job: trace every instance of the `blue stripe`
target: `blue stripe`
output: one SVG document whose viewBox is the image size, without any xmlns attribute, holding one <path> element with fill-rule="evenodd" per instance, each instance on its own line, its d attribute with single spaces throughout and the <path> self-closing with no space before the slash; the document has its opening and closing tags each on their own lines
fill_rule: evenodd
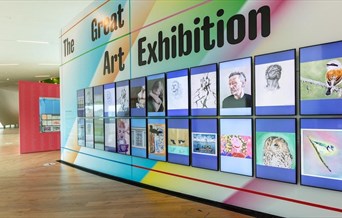
<svg viewBox="0 0 342 218">
<path fill-rule="evenodd" d="M 256 115 L 295 115 L 295 106 L 293 105 L 294 106 L 290 105 L 292 106 L 257 106 L 256 109 Z"/>
<path fill-rule="evenodd" d="M 309 129 L 342 129 L 342 119 L 301 119 L 301 128 L 304 129 L 308 128 Z"/>
<path fill-rule="evenodd" d="M 196 67 L 190 69 L 191 75 L 200 74 L 204 73 L 211 72 L 215 71 L 216 73 L 217 66 L 216 68 L 216 64 L 210 64 L 212 65 L 208 65 Z"/>
<path fill-rule="evenodd" d="M 295 119 L 256 119 L 256 131 L 259 132 L 280 132 L 295 133 L 296 130 Z"/>
<path fill-rule="evenodd" d="M 190 157 L 188 155 L 184 155 L 174 154 L 168 153 L 168 162 L 173 163 L 185 165 L 189 165 L 190 163 Z"/>
<path fill-rule="evenodd" d="M 301 113 L 302 115 L 311 114 L 315 115 L 318 114 L 342 114 L 342 99 L 322 99 L 320 100 L 301 100 Z"/>
<path fill-rule="evenodd" d="M 273 53 L 257 56 L 255 58 L 255 65 L 264 64 L 268 63 L 284 61 L 289 60 L 294 60 L 295 58 L 295 49 L 291 49 L 293 50 L 289 50 L 280 52 Z"/>
<path fill-rule="evenodd" d="M 170 72 L 166 74 L 168 80 L 169 79 L 181 77 L 188 76 L 188 70 L 186 69 L 182 69 L 184 70 L 179 70 Z"/>
<path fill-rule="evenodd" d="M 218 170 L 218 157 L 216 156 L 205 155 L 197 154 L 192 154 L 192 165 L 193 167 L 206 168 L 204 169 Z"/>
<path fill-rule="evenodd" d="M 131 116 L 146 116 L 146 108 L 131 108 Z"/>
<path fill-rule="evenodd" d="M 168 119 L 168 128 L 186 129 L 190 128 L 189 127 L 189 119 Z"/>
<path fill-rule="evenodd" d="M 147 157 L 146 148 L 145 149 L 132 147 L 132 156 L 142 157 L 145 158 Z"/>
<path fill-rule="evenodd" d="M 217 109 L 215 108 L 213 109 L 209 108 L 207 109 L 191 109 L 191 115 L 194 116 L 200 116 L 211 115 L 216 116 L 217 114 Z"/>
<path fill-rule="evenodd" d="M 130 81 L 131 88 L 136 87 L 146 86 L 145 85 L 145 77 L 141 78 L 133 79 Z"/>
<path fill-rule="evenodd" d="M 148 116 L 165 116 L 165 112 L 148 112 Z"/>
<path fill-rule="evenodd" d="M 192 132 L 207 133 L 217 133 L 217 119 L 192 119 Z"/>
<path fill-rule="evenodd" d="M 187 109 L 171 109 L 173 110 L 168 110 L 167 112 L 168 116 L 188 116 L 189 114 L 189 110 Z"/>
<path fill-rule="evenodd" d="M 160 74 L 149 76 L 148 75 L 147 80 L 152 80 L 161 78 L 165 78 L 165 76 L 163 72 L 162 74 Z"/>
<path fill-rule="evenodd" d="M 309 176 L 306 176 L 302 175 L 301 178 L 301 184 L 311 186 L 324 188 L 336 190 L 342 191 L 342 182 L 341 180 L 337 180 L 325 178 L 321 178 Z"/>
<path fill-rule="evenodd" d="M 125 81 L 116 82 L 116 86 L 119 87 L 128 86 L 129 85 L 129 81 L 127 80 Z"/>
<path fill-rule="evenodd" d="M 292 183 L 296 183 L 296 170 L 294 169 L 290 169 L 274 167 L 260 165 L 256 165 L 256 177 L 280 181 Z"/>
<path fill-rule="evenodd" d="M 315 61 L 327 59 L 331 59 L 335 58 L 342 57 L 342 41 L 337 41 L 339 42 L 335 42 L 324 44 L 318 45 L 302 48 L 300 50 L 300 61 L 301 63 Z"/>
</svg>

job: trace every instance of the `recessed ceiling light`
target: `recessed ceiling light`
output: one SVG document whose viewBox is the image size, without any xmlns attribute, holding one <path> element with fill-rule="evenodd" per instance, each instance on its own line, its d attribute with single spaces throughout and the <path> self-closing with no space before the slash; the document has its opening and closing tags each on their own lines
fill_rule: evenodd
<svg viewBox="0 0 342 218">
<path fill-rule="evenodd" d="M 16 66 L 20 64 L 11 63 L 7 63 L 1 64 L 0 62 L 0 66 Z"/>
<path fill-rule="evenodd" d="M 50 42 L 42 41 L 38 41 L 24 40 L 17 40 L 17 42 L 24 43 L 28 43 L 43 44 L 47 44 Z"/>
<path fill-rule="evenodd" d="M 39 78 L 50 77 L 50 75 L 37 75 L 33 77 Z"/>
<path fill-rule="evenodd" d="M 37 65 L 44 66 L 59 66 L 59 64 L 53 63 L 41 63 Z"/>
</svg>

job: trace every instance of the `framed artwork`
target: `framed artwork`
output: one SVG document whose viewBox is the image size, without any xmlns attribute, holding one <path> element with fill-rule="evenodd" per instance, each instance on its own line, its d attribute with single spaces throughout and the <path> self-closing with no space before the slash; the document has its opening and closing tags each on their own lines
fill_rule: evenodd
<svg viewBox="0 0 342 218">
<path fill-rule="evenodd" d="M 77 116 L 80 117 L 85 117 L 85 94 L 84 89 L 80 89 L 82 90 L 77 90 Z"/>
<path fill-rule="evenodd" d="M 285 182 L 292 183 L 297 183 L 297 166 L 296 159 L 297 161 L 296 146 L 296 119 L 256 119 L 256 177 L 261 178 Z"/>
<path fill-rule="evenodd" d="M 188 116 L 189 114 L 189 93 L 188 95 L 189 90 L 188 69 L 182 69 L 184 70 L 180 70 L 169 72 L 166 74 L 167 78 L 167 115 L 170 116 Z"/>
<path fill-rule="evenodd" d="M 116 122 L 115 118 L 105 118 L 104 121 L 104 149 L 107 151 L 112 152 L 116 152 Z"/>
<path fill-rule="evenodd" d="M 133 79 L 130 81 L 130 96 L 131 112 L 131 116 L 146 116 L 146 78 L 144 77 L 141 78 Z"/>
<path fill-rule="evenodd" d="M 85 89 L 85 116 L 88 117 L 93 117 L 94 115 L 93 98 L 93 88 L 91 87 Z"/>
<path fill-rule="evenodd" d="M 155 75 L 149 76 L 147 78 L 147 106 L 148 116 L 165 116 L 166 106 L 165 80 L 165 75 L 163 74 L 159 74 Z"/>
<path fill-rule="evenodd" d="M 342 88 L 341 84 L 342 78 L 342 41 L 306 47 L 300 48 L 300 110 L 302 115 L 319 114 L 342 114 Z"/>
<path fill-rule="evenodd" d="M 196 67 L 190 69 L 191 93 L 190 99 L 191 103 L 191 115 L 195 116 L 208 115 L 213 115 L 213 116 L 217 115 L 217 84 L 216 79 L 217 69 L 216 64 L 207 65 Z"/>
<path fill-rule="evenodd" d="M 89 148 L 94 148 L 94 128 L 93 119 L 91 118 L 86 118 L 85 121 L 85 146 Z"/>
<path fill-rule="evenodd" d="M 84 147 L 85 145 L 85 119 L 83 118 L 77 118 L 77 137 L 78 145 Z"/>
<path fill-rule="evenodd" d="M 166 161 L 166 128 L 165 119 L 148 119 L 148 125 L 147 129 L 148 139 L 148 158 L 150 159 L 162 161 Z"/>
<path fill-rule="evenodd" d="M 130 114 L 130 105 L 129 103 L 130 99 L 130 95 L 129 90 L 130 92 L 129 85 L 129 81 L 127 80 L 127 81 L 116 82 L 116 110 L 117 116 L 122 117 L 128 117 Z"/>
<path fill-rule="evenodd" d="M 131 119 L 131 132 L 132 156 L 134 156 L 146 158 L 147 156 L 147 140 L 146 123 L 146 119 L 140 119 L 136 118 L 138 119 Z"/>
<path fill-rule="evenodd" d="M 301 184 L 304 185 L 342 191 L 342 152 L 340 152 L 342 149 L 341 140 L 342 142 L 342 119 L 301 119 Z"/>
<path fill-rule="evenodd" d="M 252 107 L 253 103 L 251 81 L 252 81 L 251 72 L 252 61 L 251 57 L 246 58 L 228 61 L 219 63 L 219 67 L 220 75 L 219 79 L 220 95 L 220 115 L 252 115 Z"/>
<path fill-rule="evenodd" d="M 130 140 L 130 119 L 122 118 L 117 118 L 116 120 L 117 124 L 116 128 L 117 134 L 116 138 L 117 142 L 116 144 L 117 146 L 117 153 L 128 155 L 130 155 L 131 151 Z"/>
<path fill-rule="evenodd" d="M 296 113 L 295 100 L 295 95 L 296 91 L 295 84 L 296 73 L 295 66 L 296 62 L 295 61 L 296 56 L 295 49 L 290 50 L 255 56 L 255 62 L 255 115 L 293 115 Z"/>
<path fill-rule="evenodd" d="M 103 118 L 94 118 L 94 148 L 100 150 L 104 150 L 104 122 Z"/>
<path fill-rule="evenodd" d="M 115 117 L 116 109 L 115 110 L 116 105 L 115 100 L 115 83 L 104 84 L 104 116 L 107 117 Z"/>
<path fill-rule="evenodd" d="M 168 148 L 168 162 L 173 163 L 175 163 L 185 165 L 190 165 L 190 145 L 189 130 L 190 128 L 189 123 L 189 119 L 168 119 L 168 138 L 167 142 Z"/>
<path fill-rule="evenodd" d="M 252 123 L 252 119 L 220 119 L 220 168 L 222 172 L 226 172 L 238 174 L 242 175 L 253 176 L 253 162 Z"/>
<path fill-rule="evenodd" d="M 192 131 L 191 136 L 191 142 L 192 146 L 191 151 L 192 166 L 195 167 L 213 170 L 218 170 L 218 148 L 217 125 L 217 119 L 192 119 L 191 126 Z"/>
<path fill-rule="evenodd" d="M 104 95 L 103 91 L 103 86 L 101 85 L 99 86 L 97 86 L 93 87 L 94 97 L 94 116 L 97 117 L 103 117 L 103 110 L 104 98 L 103 100 Z"/>
</svg>

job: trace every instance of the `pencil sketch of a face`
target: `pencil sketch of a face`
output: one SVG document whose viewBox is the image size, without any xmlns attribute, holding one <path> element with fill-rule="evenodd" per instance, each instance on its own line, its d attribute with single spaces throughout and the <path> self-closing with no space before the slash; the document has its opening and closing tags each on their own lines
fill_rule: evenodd
<svg viewBox="0 0 342 218">
<path fill-rule="evenodd" d="M 179 98 L 182 96 L 182 88 L 181 84 L 177 81 L 173 81 L 171 85 L 171 94 L 174 96 L 172 97 Z"/>
</svg>

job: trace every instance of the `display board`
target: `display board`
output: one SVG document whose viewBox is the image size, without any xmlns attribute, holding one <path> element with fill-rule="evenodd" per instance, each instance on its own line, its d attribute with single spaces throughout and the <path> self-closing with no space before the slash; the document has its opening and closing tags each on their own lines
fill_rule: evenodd
<svg viewBox="0 0 342 218">
<path fill-rule="evenodd" d="M 129 81 L 123 81 L 116 83 L 116 113 L 118 117 L 123 116 L 128 117 L 130 114 L 130 99 L 129 90 L 130 92 L 129 85 Z"/>
<path fill-rule="evenodd" d="M 130 86 L 131 90 L 130 91 L 131 95 L 130 98 L 131 112 L 131 116 L 146 116 L 146 78 L 144 77 L 140 78 L 138 78 L 130 81 Z"/>
<path fill-rule="evenodd" d="M 60 130 L 60 99 L 58 98 L 52 98 L 40 97 L 39 100 L 39 107 L 40 127 L 40 132 L 44 133 L 45 132 L 59 132 Z"/>
<path fill-rule="evenodd" d="M 107 117 L 115 117 L 116 113 L 115 97 L 115 85 L 114 83 L 104 84 L 104 116 Z"/>
<path fill-rule="evenodd" d="M 314 130 L 313 144 L 326 144 L 330 153 L 333 143 L 323 139 L 318 129 L 327 134 L 334 132 L 332 139 L 339 138 L 337 133 L 342 127 L 331 123 L 330 127 L 321 122 L 305 124 L 306 119 L 338 120 L 342 118 L 339 112 L 339 82 L 326 79 L 326 72 L 335 67 L 334 73 L 339 70 L 339 51 L 341 30 L 336 27 L 336 15 L 342 6 L 342 2 L 302 1 L 205 1 L 156 1 L 121 0 L 104 2 L 96 1 L 62 30 L 62 59 L 61 70 L 62 104 L 61 160 L 98 172 L 144 184 L 225 204 L 285 217 L 340 217 L 342 212 L 341 191 L 334 184 L 340 185 L 336 176 L 328 173 L 323 180 L 318 180 L 319 174 L 305 164 L 306 158 L 312 159 L 322 172 L 329 171 L 322 161 L 314 159 L 312 142 L 300 139 L 299 134 L 306 135 Z M 78 126 L 78 110 L 75 96 L 78 90 L 85 90 L 85 109 L 95 102 L 95 94 L 87 90 L 98 86 L 104 86 L 104 150 L 95 149 L 95 117 L 90 106 L 85 121 L 85 147 L 79 145 L 76 139 Z M 183 132 L 187 127 L 174 125 L 173 119 L 189 120 L 189 163 L 180 161 L 172 156 L 186 149 L 173 140 L 174 131 Z M 233 78 L 229 84 L 230 74 L 242 71 L 245 77 L 235 74 L 235 83 L 240 76 L 240 89 L 250 104 L 232 108 L 224 108 L 224 99 L 235 94 Z M 140 115 L 133 112 L 134 104 L 137 108 L 138 92 L 143 93 L 143 85 L 134 85 L 134 80 L 146 80 L 146 114 Z M 263 151 L 289 147 L 287 152 L 264 163 L 271 155 Z M 106 86 L 114 96 L 109 103 L 116 106 L 115 115 L 105 112 L 110 110 L 106 103 Z M 125 122 L 125 141 L 118 139 L 119 119 Z M 182 95 L 185 79 L 188 70 L 188 100 Z M 122 113 L 123 102 L 128 102 L 129 113 Z M 331 171 L 335 171 L 328 160 L 321 155 Z M 146 153 L 144 149 L 144 124 L 146 128 Z M 159 103 L 148 106 L 149 99 Z M 186 111 L 188 102 L 188 115 L 177 112 Z M 94 98 L 87 102 L 87 95 Z M 141 153 L 134 150 L 141 146 Z M 287 161 L 280 161 L 283 156 Z M 282 143 L 271 143 L 277 140 Z"/>
<path fill-rule="evenodd" d="M 168 119 L 168 137 L 167 144 L 168 162 L 173 163 L 175 163 L 185 165 L 190 165 L 190 136 L 189 138 L 190 128 L 189 119 Z"/>
</svg>

